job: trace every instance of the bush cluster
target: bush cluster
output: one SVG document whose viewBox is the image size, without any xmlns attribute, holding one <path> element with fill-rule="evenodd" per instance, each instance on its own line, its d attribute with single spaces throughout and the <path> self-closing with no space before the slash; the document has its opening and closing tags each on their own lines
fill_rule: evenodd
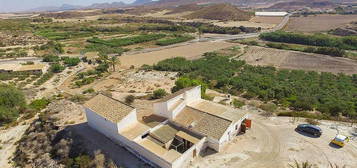
<svg viewBox="0 0 357 168">
<path fill-rule="evenodd" d="M 301 70 L 278 70 L 273 67 L 269 67 L 251 66 L 242 61 L 233 60 L 228 57 L 214 54 L 208 54 L 202 59 L 190 61 L 183 58 L 175 58 L 162 61 L 155 65 L 153 69 L 167 71 L 175 71 L 179 72 L 183 75 L 192 79 L 200 79 L 205 83 L 209 83 L 210 87 L 223 90 L 232 94 L 245 93 L 245 96 L 252 98 L 258 98 L 264 101 L 269 101 L 273 100 L 276 104 L 280 104 L 299 111 L 316 109 L 325 114 L 336 116 L 341 113 L 346 116 L 357 117 L 357 98 L 354 93 L 357 93 L 357 74 L 350 76 L 342 74 L 335 75 L 331 73 L 306 72 Z M 228 90 L 226 86 L 230 86 Z"/>
<path fill-rule="evenodd" d="M 277 32 L 265 33 L 261 34 L 260 37 L 261 39 L 269 41 L 280 42 L 299 44 L 315 46 L 328 47 L 351 50 L 357 50 L 357 36 L 335 37 L 323 34 L 319 34 L 307 35 L 299 33 L 294 33 L 279 31 L 275 31 Z"/>
<path fill-rule="evenodd" d="M 112 47 L 118 47 L 130 45 L 140 43 L 156 40 L 163 38 L 167 35 L 163 34 L 147 34 L 145 35 L 140 35 L 131 37 L 114 39 L 108 40 L 98 39 L 100 38 L 94 37 L 92 38 L 87 40 L 88 42 L 96 44 L 100 44 Z"/>
</svg>

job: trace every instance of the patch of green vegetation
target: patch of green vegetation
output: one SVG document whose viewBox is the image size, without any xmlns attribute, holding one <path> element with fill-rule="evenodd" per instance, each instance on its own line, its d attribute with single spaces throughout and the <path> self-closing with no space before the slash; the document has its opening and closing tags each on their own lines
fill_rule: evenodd
<svg viewBox="0 0 357 168">
<path fill-rule="evenodd" d="M 45 50 L 52 54 L 63 54 L 64 52 L 63 45 L 61 43 L 53 41 L 49 41 L 48 43 L 43 45 L 34 47 L 35 50 Z"/>
<path fill-rule="evenodd" d="M 139 28 L 139 30 L 150 31 L 163 31 L 180 32 L 189 32 L 191 33 L 196 32 L 196 29 L 192 27 L 188 26 L 179 25 L 175 25 L 157 24 L 145 24 Z"/>
<path fill-rule="evenodd" d="M 180 35 L 170 38 L 162 39 L 157 41 L 156 44 L 161 46 L 165 46 L 174 44 L 188 41 L 194 39 L 194 37 L 188 35 L 182 36 L 178 36 Z"/>
<path fill-rule="evenodd" d="M 81 62 L 80 58 L 76 57 L 71 57 L 73 58 L 67 57 L 61 57 L 61 60 L 62 58 L 64 64 L 68 66 L 76 66 Z"/>
<path fill-rule="evenodd" d="M 293 45 L 281 43 L 270 42 L 265 45 L 271 48 L 274 48 L 287 50 L 291 50 L 304 52 L 321 54 L 328 55 L 336 57 L 343 57 L 347 55 L 345 51 L 345 50 L 334 47 L 319 47 L 307 46 L 309 47 Z"/>
<path fill-rule="evenodd" d="M 89 37 L 95 35 L 93 32 L 81 31 L 68 31 L 64 32 L 56 30 L 50 29 L 46 29 L 48 30 L 44 30 L 38 31 L 34 34 L 36 35 L 44 37 L 50 40 L 60 40 L 73 39 L 78 38 Z"/>
<path fill-rule="evenodd" d="M 19 115 L 20 113 L 24 112 L 24 111 L 26 107 L 25 97 L 23 93 L 19 90 L 13 86 L 9 85 L 1 84 L 0 87 L 0 126 L 15 120 Z"/>
<path fill-rule="evenodd" d="M 237 99 L 233 99 L 233 106 L 236 108 L 240 108 L 246 104 L 244 102 Z"/>
<path fill-rule="evenodd" d="M 43 99 L 37 99 L 31 102 L 29 105 L 30 108 L 40 111 L 40 110 L 45 109 L 50 102 L 50 100 L 45 98 L 41 98 Z"/>
<path fill-rule="evenodd" d="M 94 37 L 93 38 L 86 40 L 91 43 L 100 44 L 112 47 L 118 47 L 130 45 L 140 43 L 157 40 L 165 37 L 167 35 L 163 34 L 147 34 L 145 35 L 139 35 L 131 37 L 114 39 L 108 40 L 98 39 L 100 38 Z"/>
<path fill-rule="evenodd" d="M 49 69 L 51 73 L 52 72 L 55 73 L 59 73 L 63 71 L 64 69 L 65 71 L 65 67 L 58 63 L 54 63 L 56 64 L 52 64 Z"/>
<path fill-rule="evenodd" d="M 83 52 L 97 52 L 101 54 L 119 54 L 119 55 L 124 52 L 128 51 L 130 49 L 124 49 L 120 47 L 112 47 L 101 44 L 94 44 L 96 43 L 87 45 L 86 46 Z"/>
<path fill-rule="evenodd" d="M 44 74 L 43 74 L 40 79 L 37 80 L 34 84 L 34 85 L 39 86 L 41 85 L 52 78 L 54 75 L 54 73 L 52 72 L 48 72 Z"/>
<path fill-rule="evenodd" d="M 155 99 L 160 99 L 169 94 L 163 89 L 158 89 L 154 91 L 153 94 L 152 98 Z"/>
<path fill-rule="evenodd" d="M 308 45 L 314 46 L 329 47 L 334 47 L 339 49 L 356 50 L 357 50 L 357 36 L 335 37 L 328 35 L 322 34 L 318 34 L 308 35 L 300 33 L 294 33 L 279 31 L 275 31 L 277 32 L 266 33 L 260 34 L 260 38 L 264 40 L 278 42 L 290 43 Z"/>
<path fill-rule="evenodd" d="M 301 70 L 278 70 L 273 67 L 269 67 L 251 66 L 242 61 L 233 60 L 226 56 L 210 54 L 201 59 L 190 61 L 183 58 L 176 58 L 160 61 L 157 65 L 153 65 L 155 70 L 172 71 L 180 72 L 182 75 L 191 79 L 199 79 L 206 83 L 210 83 L 210 81 L 217 81 L 213 84 L 210 84 L 210 87 L 217 89 L 226 91 L 234 95 L 241 95 L 238 93 L 244 93 L 252 98 L 258 98 L 264 101 L 273 101 L 277 104 L 289 107 L 297 111 L 312 110 L 316 109 L 325 114 L 335 116 L 342 114 L 349 117 L 357 117 L 357 99 L 355 95 L 357 92 L 357 74 L 350 76 L 342 74 L 335 75 L 331 73 L 306 72 Z"/>
<path fill-rule="evenodd" d="M 45 62 L 59 62 L 60 61 L 60 57 L 59 56 L 48 54 L 50 55 L 44 55 L 42 61 Z"/>
</svg>

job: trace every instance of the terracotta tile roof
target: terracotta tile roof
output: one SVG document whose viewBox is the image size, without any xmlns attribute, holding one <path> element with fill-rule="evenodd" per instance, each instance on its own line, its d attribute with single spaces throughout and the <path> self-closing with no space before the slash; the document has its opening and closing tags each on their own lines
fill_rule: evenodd
<svg viewBox="0 0 357 168">
<path fill-rule="evenodd" d="M 201 111 L 217 116 L 221 117 L 234 122 L 241 120 L 247 113 L 246 111 L 241 110 L 237 109 L 227 106 L 202 99 L 196 102 L 189 104 L 188 106 L 198 110 Z"/>
<path fill-rule="evenodd" d="M 197 132 L 203 135 L 219 140 L 223 135 L 230 125 L 231 125 L 232 121 L 204 112 L 190 107 L 185 107 L 181 113 L 174 119 L 174 122 L 179 124 L 187 128 Z"/>
<path fill-rule="evenodd" d="M 93 98 L 85 103 L 84 106 L 89 109 L 101 116 L 114 123 L 118 123 L 120 121 L 136 108 L 132 107 L 112 98 L 105 96 L 101 94 L 99 94 Z"/>
<path fill-rule="evenodd" d="M 189 90 L 193 89 L 194 88 L 198 86 L 192 86 L 194 87 L 190 87 L 182 89 L 163 98 L 158 101 L 159 102 L 165 102 L 178 96 L 179 95 L 183 94 L 184 93 Z"/>
</svg>

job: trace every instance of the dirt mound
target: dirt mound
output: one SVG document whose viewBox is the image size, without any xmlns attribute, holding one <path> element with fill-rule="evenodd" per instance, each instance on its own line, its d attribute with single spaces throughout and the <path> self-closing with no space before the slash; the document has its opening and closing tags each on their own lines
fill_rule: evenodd
<svg viewBox="0 0 357 168">
<path fill-rule="evenodd" d="M 216 4 L 218 5 L 214 5 L 208 6 L 196 11 L 191 14 L 190 14 L 185 17 L 192 19 L 202 19 L 221 20 L 227 20 L 244 21 L 248 21 L 252 16 L 253 15 L 249 13 L 229 4 Z"/>
<path fill-rule="evenodd" d="M 307 8 L 305 7 L 314 8 L 332 8 L 336 7 L 336 4 L 328 0 L 294 0 L 296 1 L 287 2 L 283 2 L 275 4 L 269 7 L 271 9 L 283 9 L 287 10 L 298 9 Z"/>
</svg>

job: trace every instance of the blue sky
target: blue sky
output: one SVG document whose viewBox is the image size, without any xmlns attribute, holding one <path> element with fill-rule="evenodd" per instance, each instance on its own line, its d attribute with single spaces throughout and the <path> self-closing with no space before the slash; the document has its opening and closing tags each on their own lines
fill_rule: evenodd
<svg viewBox="0 0 357 168">
<path fill-rule="evenodd" d="M 21 11 L 35 8 L 45 6 L 61 6 L 62 4 L 81 5 L 89 5 L 95 3 L 114 2 L 118 2 L 120 1 L 128 3 L 135 1 L 136 0 L 0 0 L 0 12 L 8 12 Z"/>
</svg>

